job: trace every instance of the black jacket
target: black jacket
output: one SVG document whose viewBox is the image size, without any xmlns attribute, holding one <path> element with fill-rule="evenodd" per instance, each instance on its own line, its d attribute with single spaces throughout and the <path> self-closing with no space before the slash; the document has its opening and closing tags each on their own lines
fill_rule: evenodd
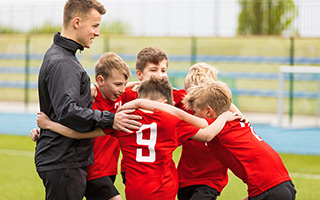
<svg viewBox="0 0 320 200">
<path fill-rule="evenodd" d="M 90 89 L 90 79 L 83 67 L 75 56 L 78 49 L 83 50 L 83 47 L 75 41 L 60 36 L 60 32 L 54 35 L 54 42 L 45 55 L 39 74 L 38 85 L 40 110 L 48 115 L 51 120 L 62 124 L 80 132 L 85 132 L 93 130 L 97 126 L 103 129 L 112 127 L 114 118 L 114 114 L 106 111 L 91 110 L 92 105 L 92 101 Z M 37 142 L 35 158 L 35 163 L 38 171 L 45 171 L 66 168 L 81 167 L 85 167 L 93 163 L 93 139 L 88 139 L 76 140 L 65 137 L 49 130 L 41 130 L 39 139 Z"/>
</svg>

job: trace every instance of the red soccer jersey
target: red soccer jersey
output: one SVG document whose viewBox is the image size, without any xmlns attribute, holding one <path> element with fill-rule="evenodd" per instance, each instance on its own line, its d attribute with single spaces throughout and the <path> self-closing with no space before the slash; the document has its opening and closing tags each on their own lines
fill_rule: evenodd
<svg viewBox="0 0 320 200">
<path fill-rule="evenodd" d="M 157 200 L 159 199 L 174 200 L 178 189 L 178 177 L 174 162 L 172 159 L 172 152 L 183 142 L 187 140 L 198 132 L 199 128 L 193 126 L 185 122 L 174 116 L 164 112 L 156 110 L 152 113 L 144 112 L 141 110 L 136 110 L 134 114 L 144 117 L 141 121 L 143 125 L 138 132 L 137 130 L 132 134 L 121 132 L 111 133 L 115 136 L 118 137 L 123 156 L 123 161 L 126 168 L 126 186 L 125 190 L 127 200 L 133 200 L 150 199 Z"/>
<path fill-rule="evenodd" d="M 118 143 L 118 139 L 109 135 L 94 138 L 94 144 L 93 148 L 94 152 L 94 164 L 89 166 L 87 172 L 88 170 L 87 180 L 91 180 L 99 178 L 105 176 L 117 175 L 117 169 L 119 156 L 120 152 L 120 148 Z M 121 108 L 122 102 L 122 95 L 115 101 L 110 101 L 109 99 L 105 99 L 97 88 L 97 96 L 93 105 L 93 110 L 99 110 L 103 111 L 105 110 L 110 112 L 115 113 L 120 106 Z"/>
<path fill-rule="evenodd" d="M 207 143 L 194 140 L 189 140 L 182 144 L 182 152 L 178 166 L 179 182 L 179 188 L 181 188 L 193 185 L 207 185 L 216 189 L 221 193 L 223 188 L 227 185 L 228 179 L 227 168 L 221 164 L 213 154 L 209 147 L 208 147 Z"/>
<path fill-rule="evenodd" d="M 283 182 L 291 180 L 287 171 L 278 153 L 269 145 L 260 138 L 249 124 L 236 120 L 231 122 L 227 122 L 221 132 L 210 142 L 208 144 L 220 162 L 227 167 L 248 186 L 248 192 L 250 197 L 256 196 L 277 185 Z M 208 123 L 210 124 L 216 119 L 207 119 Z"/>
<path fill-rule="evenodd" d="M 179 188 L 181 188 L 193 185 L 207 185 L 216 189 L 221 193 L 223 188 L 227 185 L 228 179 L 227 168 L 222 165 L 212 153 L 210 149 L 206 143 L 194 140 L 189 140 L 182 144 L 182 151 L 180 159 L 178 166 L 179 182 Z M 181 102 L 186 94 L 186 90 L 182 89 L 183 90 L 174 90 L 175 106 L 186 111 L 191 114 L 194 113 L 190 110 L 186 110 L 183 103 Z"/>
<path fill-rule="evenodd" d="M 185 107 L 185 106 L 182 101 L 186 94 L 187 94 L 185 89 L 182 89 L 178 90 L 174 89 L 173 92 L 173 97 L 175 105 L 174 106 L 183 110 L 191 114 L 192 114 L 194 113 L 190 110 L 187 110 Z"/>
</svg>

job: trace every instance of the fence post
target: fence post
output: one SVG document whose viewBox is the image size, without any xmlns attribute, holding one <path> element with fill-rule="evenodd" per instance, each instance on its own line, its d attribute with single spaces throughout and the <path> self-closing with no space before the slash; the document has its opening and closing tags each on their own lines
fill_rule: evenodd
<svg viewBox="0 0 320 200">
<path fill-rule="evenodd" d="M 197 53 L 197 41 L 196 37 L 191 37 L 191 65 L 194 65 L 196 63 L 197 57 L 196 59 Z"/>
<path fill-rule="evenodd" d="M 26 39 L 25 48 L 25 81 L 24 96 L 25 108 L 29 107 L 28 106 L 29 100 L 29 87 L 30 69 L 30 35 L 27 35 Z"/>
<path fill-rule="evenodd" d="M 109 36 L 105 36 L 104 39 L 104 45 L 103 49 L 104 47 L 104 52 L 109 52 L 110 50 L 110 41 Z"/>
<path fill-rule="evenodd" d="M 289 76 L 289 122 L 292 123 L 293 111 L 293 93 L 294 87 L 293 83 L 294 79 L 293 73 L 290 73 Z M 290 66 L 293 66 L 294 64 L 294 37 L 291 37 L 290 40 Z"/>
</svg>

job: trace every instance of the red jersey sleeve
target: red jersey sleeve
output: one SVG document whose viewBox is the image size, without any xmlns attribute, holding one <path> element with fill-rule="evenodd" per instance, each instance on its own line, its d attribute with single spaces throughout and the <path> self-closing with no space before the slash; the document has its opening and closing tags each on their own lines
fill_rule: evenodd
<svg viewBox="0 0 320 200">
<path fill-rule="evenodd" d="M 123 101 L 123 103 L 124 103 L 134 100 L 138 98 L 138 94 L 137 92 L 132 90 L 132 88 L 126 88 L 125 92 L 121 95 L 121 97 Z"/>
<path fill-rule="evenodd" d="M 181 120 L 177 125 L 176 127 L 177 131 L 178 141 L 179 145 L 180 145 L 186 141 L 191 137 L 195 135 L 201 129 L 199 128 L 194 126 L 186 122 Z"/>
<path fill-rule="evenodd" d="M 174 102 L 175 103 L 174 106 L 183 110 L 193 115 L 193 111 L 185 108 L 185 106 L 182 101 L 184 98 L 186 94 L 187 94 L 185 89 L 180 89 L 182 90 L 173 90 L 173 94 Z"/>
</svg>

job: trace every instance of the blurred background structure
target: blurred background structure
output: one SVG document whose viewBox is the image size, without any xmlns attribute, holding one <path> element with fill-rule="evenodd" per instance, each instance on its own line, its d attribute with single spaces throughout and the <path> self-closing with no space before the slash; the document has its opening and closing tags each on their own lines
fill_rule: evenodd
<svg viewBox="0 0 320 200">
<path fill-rule="evenodd" d="M 169 76 L 173 85 L 178 88 L 183 88 L 183 80 L 190 66 L 197 62 L 206 62 L 218 68 L 220 73 L 218 78 L 228 83 L 233 93 L 233 102 L 244 112 L 277 113 L 280 105 L 283 114 L 288 115 L 290 122 L 297 115 L 309 116 L 319 124 L 320 90 L 320 77 L 318 73 L 306 73 L 300 74 L 290 73 L 285 75 L 282 93 L 284 99 L 282 105 L 278 104 L 279 92 L 279 69 L 280 65 L 297 66 L 307 66 L 320 67 L 320 0 L 314 0 L 171 0 L 158 1 L 150 0 L 138 0 L 134 1 L 124 0 L 100 0 L 107 10 L 107 14 L 103 16 L 100 31 L 101 35 L 93 44 L 92 48 L 79 53 L 78 57 L 94 82 L 94 64 L 103 52 L 112 51 L 118 54 L 128 63 L 134 75 L 136 54 L 143 48 L 147 46 L 156 46 L 164 50 L 169 55 Z M 38 101 L 37 90 L 37 75 L 45 52 L 51 44 L 53 35 L 57 31 L 61 31 L 64 0 L 52 1 L 27 1 L 11 0 L 0 7 L 0 101 L 4 102 L 13 101 L 22 101 L 27 107 L 30 103 Z"/>
</svg>

